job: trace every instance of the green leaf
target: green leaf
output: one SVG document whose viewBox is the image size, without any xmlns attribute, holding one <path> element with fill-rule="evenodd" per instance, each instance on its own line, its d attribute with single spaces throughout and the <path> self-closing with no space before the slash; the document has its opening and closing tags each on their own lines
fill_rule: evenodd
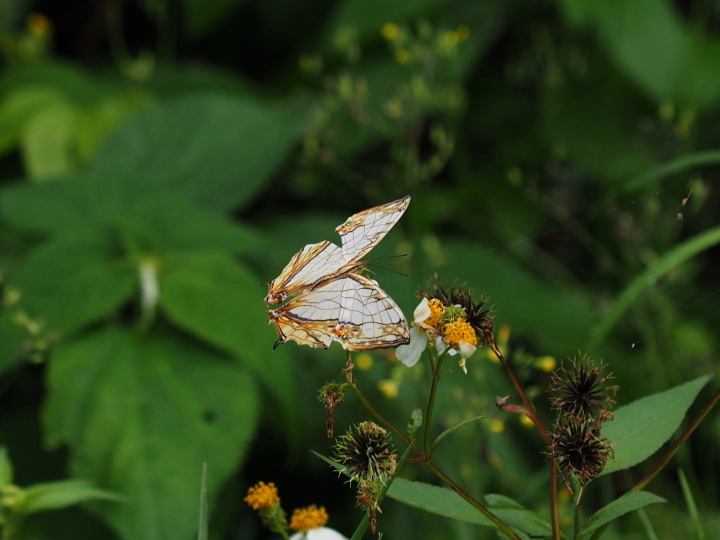
<svg viewBox="0 0 720 540">
<path fill-rule="evenodd" d="M 288 349 L 271 350 L 277 337 L 273 329 L 268 324 L 263 302 L 265 288 L 260 286 L 260 281 L 228 255 L 208 252 L 179 254 L 160 276 L 160 307 L 172 321 L 189 332 L 237 356 L 252 369 L 281 407 L 286 416 L 288 429 L 295 430 L 299 425 L 297 414 L 294 369 Z"/>
<path fill-rule="evenodd" d="M 4 446 L 0 446 L 0 489 L 12 483 L 13 479 L 13 467 L 10 461 L 7 450 Z"/>
<path fill-rule="evenodd" d="M 388 496 L 412 507 L 446 517 L 488 527 L 494 527 L 491 521 L 456 493 L 448 489 L 419 482 L 415 482 L 399 478 L 393 482 L 388 492 Z M 502 507 L 489 507 L 493 513 L 514 529 L 532 536 L 546 536 L 552 533 L 550 524 L 532 512 L 524 509 L 510 506 L 504 501 Z"/>
<path fill-rule="evenodd" d="M 281 162 L 298 136 L 301 118 L 288 107 L 270 104 L 249 96 L 235 97 L 210 94 L 184 97 L 163 103 L 145 112 L 126 124 L 111 137 L 89 165 L 88 170 L 105 178 L 104 183 L 122 182 L 142 171 L 145 188 L 154 191 L 160 188 L 164 191 L 181 194 L 204 206 L 227 211 L 249 202 Z"/>
<path fill-rule="evenodd" d="M 35 249 L 23 262 L 11 276 L 11 283 L 21 292 L 23 306 L 32 317 L 45 322 L 48 330 L 61 333 L 72 332 L 113 312 L 125 301 L 133 295 L 137 280 L 135 270 L 126 262 L 118 258 L 108 238 L 100 234 L 84 234 L 50 241 Z"/>
<path fill-rule="evenodd" d="M 614 453 L 614 460 L 610 460 L 602 475 L 631 467 L 645 460 L 658 450 L 672 435 L 680 425 L 687 411 L 711 376 L 704 376 L 666 391 L 649 396 L 617 409 L 614 413 L 614 420 L 604 423 L 601 435 L 611 442 Z"/>
<path fill-rule="evenodd" d="M 641 274 L 634 279 L 620 294 L 612 307 L 599 324 L 595 325 L 589 344 L 588 349 L 593 350 L 597 348 L 620 318 L 635 302 L 645 290 L 653 286 L 659 279 L 679 265 L 691 259 L 696 255 L 720 243 L 720 227 L 715 227 L 683 242 L 658 258 Z"/>
<path fill-rule="evenodd" d="M 37 87 L 24 87 L 5 95 L 0 103 L 0 142 L 0 153 L 5 153 L 13 149 L 19 144 L 20 136 L 28 122 L 43 109 L 67 103 L 62 93 L 53 88 Z"/>
<path fill-rule="evenodd" d="M 128 502 L 124 498 L 113 492 L 97 488 L 93 483 L 83 480 L 67 480 L 48 483 L 36 484 L 24 489 L 25 499 L 22 508 L 22 513 L 29 514 L 43 511 L 59 509 L 85 502 L 96 500 L 104 500 L 116 502 Z"/>
<path fill-rule="evenodd" d="M 251 377 L 230 359 L 191 340 L 175 334 L 134 335 L 118 328 L 108 328 L 59 347 L 48 371 L 48 396 L 44 413 L 47 441 L 52 448 L 67 443 L 70 447 L 72 473 L 77 477 L 94 479 L 100 486 L 126 496 L 133 503 L 125 505 L 111 504 L 93 505 L 94 509 L 126 539 L 163 540 L 169 538 L 189 538 L 196 529 L 198 472 L 204 460 L 214 467 L 208 487 L 211 500 L 240 463 L 255 430 L 258 416 L 258 395 Z"/>
<path fill-rule="evenodd" d="M 621 516 L 652 504 L 666 502 L 666 500 L 658 496 L 648 492 L 640 491 L 631 491 L 623 495 L 598 511 L 592 516 L 588 520 L 586 525 L 578 536 L 578 540 L 586 538 L 601 526 L 608 524 Z"/>
<path fill-rule="evenodd" d="M 62 103 L 52 107 L 47 107 L 32 117 L 23 130 L 21 141 L 25 166 L 29 176 L 34 179 L 39 180 L 60 176 L 72 172 L 78 168 L 79 164 L 75 142 L 76 126 L 80 112 L 76 107 L 68 103 Z"/>
</svg>

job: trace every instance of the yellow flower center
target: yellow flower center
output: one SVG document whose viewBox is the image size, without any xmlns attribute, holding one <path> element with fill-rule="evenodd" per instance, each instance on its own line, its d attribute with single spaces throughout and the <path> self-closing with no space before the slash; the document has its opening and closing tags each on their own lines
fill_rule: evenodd
<svg viewBox="0 0 720 540">
<path fill-rule="evenodd" d="M 312 529 L 323 527 L 327 522 L 329 517 L 324 507 L 317 507 L 316 505 L 312 505 L 306 508 L 295 509 L 293 513 L 289 527 L 299 532 L 304 533 Z"/>
<path fill-rule="evenodd" d="M 445 308 L 443 304 L 439 299 L 433 298 L 428 301 L 428 305 L 432 313 L 423 321 L 425 324 L 434 328 L 438 328 L 440 325 L 440 319 L 444 312 Z"/>
<path fill-rule="evenodd" d="M 247 495 L 244 499 L 253 510 L 268 509 L 279 502 L 278 491 L 273 482 L 266 484 L 262 481 L 249 489 Z"/>
<path fill-rule="evenodd" d="M 478 341 L 475 331 L 471 325 L 463 318 L 460 318 L 450 323 L 445 323 L 443 335 L 446 343 L 456 349 L 460 346 L 461 341 L 473 346 L 478 346 Z"/>
</svg>

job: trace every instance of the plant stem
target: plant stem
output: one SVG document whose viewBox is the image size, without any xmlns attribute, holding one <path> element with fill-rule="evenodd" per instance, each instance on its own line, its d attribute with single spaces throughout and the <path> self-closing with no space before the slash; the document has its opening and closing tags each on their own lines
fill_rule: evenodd
<svg viewBox="0 0 720 540">
<path fill-rule="evenodd" d="M 380 422 L 386 426 L 408 446 L 412 447 L 413 451 L 419 456 L 423 457 L 419 449 L 413 444 L 411 440 L 407 437 L 392 424 L 379 414 L 368 401 L 356 383 L 349 384 L 356 392 L 361 401 L 372 415 Z"/>
<path fill-rule="evenodd" d="M 428 351 L 432 368 L 432 381 L 425 418 L 424 435 L 424 448 L 425 460 L 429 461 L 431 458 L 432 449 L 431 445 L 432 419 L 440 376 L 440 368 L 444 355 L 440 355 L 435 362 L 432 353 L 429 349 Z"/>
<path fill-rule="evenodd" d="M 520 537 L 505 523 L 482 504 L 467 493 L 462 488 L 431 462 L 428 461 L 424 464 L 445 483 L 455 491 L 459 495 L 494 523 L 498 532 L 502 532 L 510 538 L 520 540 Z"/>
<path fill-rule="evenodd" d="M 720 399 L 720 390 L 719 388 L 694 419 L 668 451 L 651 470 L 651 471 L 632 488 L 631 491 L 637 491 L 641 490 L 650 483 L 672 458 L 714 406 Z"/>
<path fill-rule="evenodd" d="M 573 539 L 576 539 L 578 537 L 580 526 L 580 503 L 582 496 L 584 487 L 582 485 L 578 491 L 578 495 L 575 501 L 574 518 L 574 530 Z"/>
<path fill-rule="evenodd" d="M 535 425 L 548 446 L 551 446 L 551 439 L 545 428 L 531 404 L 524 390 L 519 383 L 507 361 L 495 343 L 493 338 L 489 342 L 489 346 L 501 362 L 511 380 L 513 385 Z M 553 540 L 560 540 L 560 535 L 558 491 L 558 472 L 556 459 L 550 458 L 550 494 L 551 516 L 553 535 Z"/>
</svg>

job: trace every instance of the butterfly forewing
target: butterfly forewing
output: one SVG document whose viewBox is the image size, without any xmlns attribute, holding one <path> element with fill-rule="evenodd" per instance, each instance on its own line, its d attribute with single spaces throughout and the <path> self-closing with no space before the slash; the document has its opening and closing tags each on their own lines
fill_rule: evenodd
<svg viewBox="0 0 720 540">
<path fill-rule="evenodd" d="M 406 319 L 396 303 L 372 280 L 357 272 L 368 264 L 358 261 L 378 244 L 404 213 L 410 201 L 410 195 L 401 199 L 357 213 L 336 229 L 342 239 L 342 248 L 328 241 L 307 245 L 293 257 L 277 278 L 270 283 L 265 302 L 270 305 L 283 304 L 274 309 L 268 309 L 270 322 L 277 328 L 278 340 L 275 345 L 291 340 L 309 346 L 327 348 L 334 339 L 348 350 L 365 350 L 394 347 L 409 342 L 409 333 Z"/>
<path fill-rule="evenodd" d="M 269 284 L 269 290 L 265 300 L 266 304 L 279 304 L 289 297 L 318 286 L 323 282 L 337 278 L 364 266 L 359 260 L 377 245 L 403 214 L 410 202 L 410 195 L 396 201 L 360 212 L 352 216 L 344 223 L 336 228 L 342 239 L 342 248 L 328 241 L 306 245 L 302 250 L 295 254 L 278 277 Z"/>
</svg>

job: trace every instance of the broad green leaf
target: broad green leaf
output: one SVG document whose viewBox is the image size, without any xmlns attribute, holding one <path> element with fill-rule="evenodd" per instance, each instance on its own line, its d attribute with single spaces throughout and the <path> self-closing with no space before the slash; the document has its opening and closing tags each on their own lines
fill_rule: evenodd
<svg viewBox="0 0 720 540">
<path fill-rule="evenodd" d="M 123 214 L 113 220 L 118 229 L 140 248 L 159 255 L 174 251 L 197 250 L 201 251 L 218 250 L 239 254 L 250 252 L 257 253 L 267 244 L 261 235 L 238 222 L 232 222 L 226 217 L 218 213 L 207 210 L 184 198 L 168 194 L 156 194 L 137 201 Z"/>
<path fill-rule="evenodd" d="M 92 507 L 126 539 L 163 540 L 169 538 L 189 538 L 197 528 L 197 491 L 203 461 L 213 464 L 208 487 L 211 502 L 221 486 L 241 462 L 257 424 L 259 396 L 250 376 L 229 358 L 180 335 L 159 332 L 155 335 L 135 335 L 121 329 L 111 327 L 60 346 L 49 366 L 47 399 L 44 414 L 47 441 L 52 448 L 66 443 L 70 448 L 72 474 L 76 477 L 94 479 L 101 488 L 112 490 L 128 498 L 131 504 L 104 503 Z"/>
<path fill-rule="evenodd" d="M 3 218 L 16 227 L 34 232 L 51 233 L 73 229 L 85 230 L 107 223 L 108 217 L 124 214 L 132 199 L 133 186 L 129 184 L 103 185 L 100 178 L 86 175 L 76 178 L 67 177 L 54 182 L 41 184 L 22 184 L 3 189 L 0 195 L 0 212 Z"/>
<path fill-rule="evenodd" d="M 94 105 L 103 101 L 115 89 L 107 82 L 111 80 L 107 76 L 101 77 L 94 77 L 80 68 L 75 64 L 68 62 L 53 59 L 18 64 L 4 70 L 0 79 L 0 95 L 31 88 L 42 88 L 51 89 L 69 98 L 72 97 L 74 103 L 81 105 Z"/>
<path fill-rule="evenodd" d="M 172 321 L 189 332 L 237 356 L 252 369 L 280 405 L 286 416 L 289 429 L 296 429 L 298 425 L 295 392 L 294 365 L 287 350 L 281 348 L 271 350 L 277 336 L 268 322 L 263 300 L 267 288 L 260 286 L 260 281 L 229 256 L 221 253 L 187 253 L 177 255 L 160 275 L 160 307 Z"/>
<path fill-rule="evenodd" d="M 0 103 L 0 144 L 0 153 L 4 153 L 13 149 L 18 145 L 21 133 L 31 118 L 47 107 L 53 107 L 68 103 L 62 93 L 55 89 L 43 87 L 24 87 L 9 93 L 4 97 Z"/>
<path fill-rule="evenodd" d="M 12 483 L 13 479 L 13 467 L 8 455 L 7 449 L 3 446 L 0 449 L 0 489 Z"/>
<path fill-rule="evenodd" d="M 133 295 L 136 284 L 136 271 L 115 252 L 108 237 L 100 234 L 80 234 L 47 242 L 31 252 L 10 278 L 13 286 L 20 291 L 23 305 L 27 312 L 37 320 L 44 321 L 47 331 L 64 333 L 76 331 L 87 324 L 109 315 Z"/>
<path fill-rule="evenodd" d="M 301 119 L 290 107 L 270 104 L 249 96 L 226 96 L 210 94 L 182 97 L 161 104 L 143 113 L 126 124 L 109 139 L 88 167 L 90 171 L 106 177 L 104 183 L 122 182 L 141 171 L 145 178 L 145 188 L 154 191 L 160 189 L 185 196 L 209 208 L 229 210 L 247 203 L 268 179 L 270 175 L 281 162 L 298 136 Z"/>
<path fill-rule="evenodd" d="M 257 253 L 267 245 L 259 234 L 239 223 L 233 223 L 227 218 L 204 208 L 174 193 L 149 191 L 141 186 L 144 176 L 138 175 L 124 182 L 106 184 L 99 178 L 92 175 L 85 175 L 71 181 L 50 183 L 41 185 L 23 185 L 4 190 L 0 199 L 0 211 L 5 219 L 20 228 L 47 233 L 77 229 L 82 230 L 112 227 L 129 241 L 155 253 L 183 249 L 221 249 L 241 253 Z M 137 197 L 137 192 L 143 192 L 143 197 Z"/>
<path fill-rule="evenodd" d="M 399 478 L 393 482 L 388 492 L 388 496 L 412 507 L 446 517 L 480 525 L 490 527 L 494 526 L 491 521 L 456 493 L 446 488 Z M 551 534 L 551 525 L 531 511 L 509 505 L 506 501 L 502 501 L 502 506 L 489 508 L 493 513 L 513 528 L 531 536 L 546 536 Z"/>
<path fill-rule="evenodd" d="M 29 176 L 35 180 L 44 180 L 73 172 L 79 165 L 75 142 L 76 125 L 79 114 L 78 108 L 66 102 L 52 107 L 47 107 L 33 117 L 24 128 L 21 138 L 25 167 Z"/>
<path fill-rule="evenodd" d="M 117 494 L 97 487 L 93 483 L 83 480 L 66 480 L 62 481 L 32 485 L 24 489 L 25 497 L 22 508 L 23 513 L 31 514 L 38 512 L 63 508 L 84 502 L 96 500 L 103 500 L 112 501 L 120 504 L 129 502 Z"/>
<path fill-rule="evenodd" d="M 647 459 L 653 454 L 670 438 L 680 425 L 687 411 L 705 384 L 710 380 L 711 376 L 704 376 L 674 388 L 640 399 L 628 405 L 618 408 L 614 413 L 614 419 L 603 424 L 602 435 L 611 442 L 614 453 L 614 459 L 609 461 L 602 475 L 631 467 Z"/>
<path fill-rule="evenodd" d="M 720 64 L 720 42 L 713 36 L 700 34 L 693 26 L 685 23 L 670 3 L 663 0 L 636 0 L 629 2 L 618 0 L 608 3 L 585 2 L 581 0 L 564 0 L 560 3 L 571 22 L 595 28 L 602 44 L 627 77 L 635 81 L 651 96 L 657 101 L 670 101 L 688 104 L 692 107 L 704 107 L 716 102 L 720 96 L 711 75 L 716 72 Z M 657 54 L 659 41 L 663 43 L 663 54 Z"/>
<path fill-rule="evenodd" d="M 599 324 L 595 326 L 587 349 L 594 350 L 605 339 L 607 335 L 620 318 L 648 288 L 652 287 L 659 279 L 679 265 L 691 259 L 698 254 L 720 243 L 720 227 L 715 227 L 697 235 L 676 246 L 661 256 L 641 274 L 634 279 L 620 294 L 612 307 Z"/>
<path fill-rule="evenodd" d="M 578 537 L 578 540 L 582 540 L 589 537 L 596 529 L 613 521 L 621 516 L 652 504 L 666 502 L 666 500 L 658 496 L 648 492 L 642 491 L 631 491 L 621 496 L 598 511 L 588 519 L 587 523 Z"/>
</svg>

